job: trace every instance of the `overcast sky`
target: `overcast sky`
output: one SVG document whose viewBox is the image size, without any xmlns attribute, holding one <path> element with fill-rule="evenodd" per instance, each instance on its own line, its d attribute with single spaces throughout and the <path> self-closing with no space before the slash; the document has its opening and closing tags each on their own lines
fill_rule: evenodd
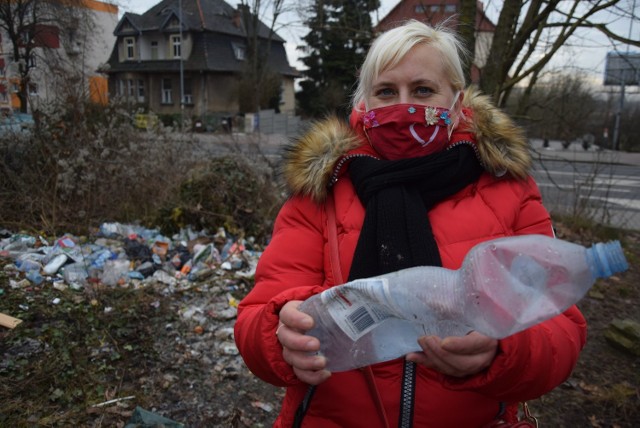
<svg viewBox="0 0 640 428">
<path fill-rule="evenodd" d="M 580 34 L 580 46 L 568 47 L 557 54 L 554 62 L 555 66 L 566 66 L 577 67 L 590 75 L 594 82 L 600 84 L 603 79 L 605 65 L 606 53 L 615 49 L 610 42 L 596 30 L 583 30 Z M 281 37 L 288 41 L 286 45 L 290 63 L 295 67 L 302 68 L 300 63 L 296 62 L 298 53 L 295 48 L 300 42 L 300 38 L 306 34 L 306 30 L 299 22 L 298 14 L 290 13 L 290 24 L 276 30 Z M 640 22 L 637 17 L 635 22 L 631 25 L 630 20 L 616 20 L 614 28 L 616 32 L 631 39 L 640 40 Z M 143 13 L 161 0 L 121 0 L 120 14 L 126 12 Z M 487 15 L 496 23 L 498 8 L 503 2 L 498 0 L 484 0 Z M 401 0 L 381 0 L 381 7 L 379 11 L 380 18 L 386 15 Z M 632 10 L 635 4 L 635 17 L 640 16 L 640 0 L 625 0 L 628 5 L 628 10 Z M 241 2 L 237 0 L 226 0 L 228 4 L 235 6 Z M 607 22 L 611 21 L 610 16 L 604 15 L 601 20 Z M 628 47 L 619 45 L 618 50 L 625 52 Z M 638 87 L 630 87 L 629 91 L 638 92 Z M 638 52 L 638 48 L 631 48 L 630 52 Z"/>
</svg>

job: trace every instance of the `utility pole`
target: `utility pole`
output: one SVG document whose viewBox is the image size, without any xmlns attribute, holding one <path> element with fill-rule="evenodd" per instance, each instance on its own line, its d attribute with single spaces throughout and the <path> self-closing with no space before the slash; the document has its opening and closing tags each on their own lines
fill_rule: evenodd
<svg viewBox="0 0 640 428">
<path fill-rule="evenodd" d="M 184 76 L 183 53 L 183 19 L 182 0 L 179 0 L 179 22 L 180 54 L 179 62 L 180 64 L 180 129 L 182 133 L 184 124 Z"/>
<path fill-rule="evenodd" d="M 615 152 L 619 147 L 619 131 L 621 118 L 624 107 L 625 95 L 625 83 L 626 75 L 623 74 L 622 77 L 620 98 L 620 102 L 618 110 L 616 114 L 615 120 L 614 131 L 613 135 L 612 148 Z M 628 37 L 630 40 L 632 35 L 633 19 L 633 15 L 630 20 L 629 31 Z M 629 44 L 627 44 L 626 51 L 627 58 L 629 54 Z M 633 3 L 632 11 L 635 11 L 636 0 L 634 0 Z"/>
</svg>

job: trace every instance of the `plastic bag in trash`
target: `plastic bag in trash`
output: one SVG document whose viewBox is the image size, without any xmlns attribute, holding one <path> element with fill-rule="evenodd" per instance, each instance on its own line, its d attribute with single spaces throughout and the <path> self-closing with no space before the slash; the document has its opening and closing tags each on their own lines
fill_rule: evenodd
<svg viewBox="0 0 640 428">
<path fill-rule="evenodd" d="M 125 426 L 125 428 L 156 428 L 160 427 L 171 428 L 183 428 L 185 425 L 143 409 L 137 405 L 131 417 Z"/>
<path fill-rule="evenodd" d="M 105 263 L 103 272 L 101 278 L 102 283 L 106 285 L 114 286 L 121 282 L 121 281 L 126 282 L 129 269 L 130 262 L 125 259 L 118 259 L 114 260 L 107 260 Z"/>
</svg>

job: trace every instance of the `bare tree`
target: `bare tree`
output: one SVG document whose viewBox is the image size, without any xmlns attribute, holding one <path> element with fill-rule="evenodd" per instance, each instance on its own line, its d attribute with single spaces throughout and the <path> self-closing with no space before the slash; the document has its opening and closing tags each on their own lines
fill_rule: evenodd
<svg viewBox="0 0 640 428">
<path fill-rule="evenodd" d="M 275 96 L 273 92 L 278 91 L 280 87 L 276 71 L 269 69 L 269 57 L 271 53 L 272 42 L 276 34 L 275 30 L 279 17 L 284 12 L 285 0 L 271 0 L 264 3 L 260 0 L 241 0 L 240 7 L 247 40 L 247 60 L 243 83 L 248 88 L 240 93 L 250 93 L 251 98 L 248 103 L 241 99 L 240 103 L 246 106 L 245 110 L 257 112 L 266 103 Z M 260 18 L 263 14 L 269 17 L 266 39 L 261 32 L 263 22 Z M 265 9 L 269 10 L 265 14 Z"/>
<path fill-rule="evenodd" d="M 584 136 L 594 132 L 593 122 L 602 123 L 601 112 L 598 108 L 599 103 L 593 89 L 589 84 L 585 76 L 573 73 L 555 73 L 539 83 L 529 97 L 530 108 L 527 117 L 529 132 L 534 135 L 544 138 L 551 137 L 562 140 L 565 147 L 575 140 L 580 139 L 585 140 Z"/>
<path fill-rule="evenodd" d="M 504 106 L 514 87 L 518 84 L 526 83 L 526 89 L 520 103 L 519 114 L 526 109 L 528 98 L 541 73 L 559 50 L 577 36 L 576 31 L 580 29 L 595 29 L 606 35 L 610 40 L 638 47 L 640 41 L 631 39 L 613 31 L 611 26 L 612 22 L 602 22 L 600 12 L 607 11 L 630 19 L 639 20 L 626 0 L 511 0 L 503 2 L 497 22 L 497 26 L 487 61 L 481 72 L 480 89 L 492 96 L 498 105 Z M 469 15 L 471 9 L 463 4 L 471 2 L 476 6 L 477 0 L 462 0 L 464 11 Z M 462 21 L 475 22 L 467 15 Z"/>
<path fill-rule="evenodd" d="M 33 79 L 33 72 L 41 62 L 46 65 L 50 73 L 54 73 L 62 77 L 62 81 L 75 84 L 82 88 L 75 79 L 69 79 L 68 73 L 75 68 L 66 66 L 64 62 L 69 60 L 68 55 L 61 55 L 60 45 L 75 42 L 67 39 L 75 37 L 76 32 L 82 33 L 84 38 L 88 38 L 91 32 L 86 30 L 91 27 L 91 15 L 83 11 L 82 0 L 0 0 L 0 29 L 8 37 L 9 49 L 7 65 L 14 65 L 14 71 L 17 76 L 18 84 L 17 96 L 20 100 L 20 112 L 27 112 L 28 107 L 30 87 Z"/>
</svg>

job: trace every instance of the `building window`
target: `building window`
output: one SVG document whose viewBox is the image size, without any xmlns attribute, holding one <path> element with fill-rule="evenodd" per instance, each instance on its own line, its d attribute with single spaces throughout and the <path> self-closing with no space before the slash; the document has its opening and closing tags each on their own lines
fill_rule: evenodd
<svg viewBox="0 0 640 428">
<path fill-rule="evenodd" d="M 33 83 L 29 83 L 28 88 L 28 92 L 30 96 L 37 96 L 38 94 L 38 89 L 37 84 Z"/>
<path fill-rule="evenodd" d="M 186 105 L 192 105 L 193 103 L 193 98 L 192 83 L 191 79 L 187 78 L 188 79 L 184 79 L 183 86 L 183 97 L 184 95 L 183 103 Z"/>
<path fill-rule="evenodd" d="M 456 11 L 456 5 L 450 4 L 449 5 L 445 5 L 444 9 L 445 13 L 455 13 Z"/>
<path fill-rule="evenodd" d="M 3 66 L 4 67 L 0 67 L 0 77 L 5 77 L 5 67 Z"/>
<path fill-rule="evenodd" d="M 158 58 L 158 42 L 156 41 L 151 41 L 151 45 L 150 43 L 151 49 L 151 59 L 153 60 L 157 60 Z"/>
<path fill-rule="evenodd" d="M 425 6 L 421 4 L 417 5 L 416 5 L 414 9 L 415 13 L 421 14 L 426 12 Z"/>
<path fill-rule="evenodd" d="M 430 8 L 430 12 L 435 13 L 441 12 L 440 11 L 440 5 L 431 5 Z"/>
<path fill-rule="evenodd" d="M 165 78 L 163 80 L 162 78 L 161 93 L 161 100 L 162 104 L 172 104 L 172 84 L 171 79 Z"/>
<path fill-rule="evenodd" d="M 28 69 L 29 68 L 35 68 L 36 66 L 36 56 L 33 54 L 32 54 L 28 57 L 27 62 Z"/>
<path fill-rule="evenodd" d="M 125 58 L 129 60 L 135 59 L 135 39 L 132 37 L 128 37 L 124 39 L 125 47 Z"/>
<path fill-rule="evenodd" d="M 144 81 L 143 79 L 139 79 L 138 82 L 137 91 L 138 89 L 138 101 L 140 102 L 144 102 L 145 98 L 145 88 Z"/>
<path fill-rule="evenodd" d="M 181 58 L 181 37 L 179 36 L 171 36 L 171 41 L 173 52 L 173 57 L 176 58 Z"/>
<path fill-rule="evenodd" d="M 235 58 L 240 61 L 244 61 L 246 58 L 246 47 L 243 45 L 232 43 L 232 47 L 234 52 Z"/>
<path fill-rule="evenodd" d="M 135 94 L 135 91 L 134 82 L 132 79 L 128 79 L 127 82 L 127 96 L 131 98 L 133 98 Z"/>
</svg>

